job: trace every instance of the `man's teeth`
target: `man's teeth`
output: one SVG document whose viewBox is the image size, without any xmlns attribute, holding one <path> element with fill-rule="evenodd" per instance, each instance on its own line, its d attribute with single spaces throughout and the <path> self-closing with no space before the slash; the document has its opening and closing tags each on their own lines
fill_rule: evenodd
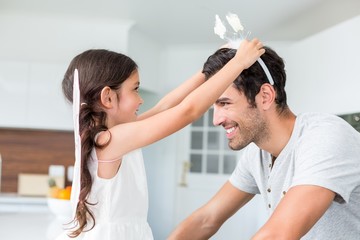
<svg viewBox="0 0 360 240">
<path fill-rule="evenodd" d="M 231 127 L 233 128 L 226 129 L 226 131 L 228 134 L 233 132 L 235 129 L 235 127 Z"/>
</svg>

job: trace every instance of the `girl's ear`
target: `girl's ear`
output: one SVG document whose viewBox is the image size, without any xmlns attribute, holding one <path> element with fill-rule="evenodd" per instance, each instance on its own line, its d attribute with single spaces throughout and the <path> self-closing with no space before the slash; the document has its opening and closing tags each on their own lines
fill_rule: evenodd
<svg viewBox="0 0 360 240">
<path fill-rule="evenodd" d="M 112 106 L 112 100 L 111 96 L 112 90 L 110 87 L 106 86 L 102 89 L 100 97 L 101 99 L 101 104 L 106 108 L 111 108 Z"/>
<path fill-rule="evenodd" d="M 263 109 L 264 110 L 268 110 L 274 104 L 275 104 L 276 93 L 274 87 L 271 85 L 267 83 L 266 83 L 261 86 L 259 94 L 260 96 L 261 105 Z"/>
</svg>

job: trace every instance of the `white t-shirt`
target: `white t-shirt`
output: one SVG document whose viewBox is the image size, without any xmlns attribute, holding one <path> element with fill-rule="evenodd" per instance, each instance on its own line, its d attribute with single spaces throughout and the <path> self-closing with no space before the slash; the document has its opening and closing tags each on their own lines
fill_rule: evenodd
<svg viewBox="0 0 360 240">
<path fill-rule="evenodd" d="M 246 148 L 237 166 L 229 180 L 234 186 L 245 192 L 262 195 L 270 216 L 290 187 L 298 185 L 315 185 L 327 188 L 335 192 L 336 196 L 331 206 L 322 217 L 302 239 L 336 240 L 341 239 L 351 240 L 360 239 L 360 134 L 352 127 L 342 119 L 334 115 L 315 113 L 305 113 L 297 116 L 293 132 L 289 141 L 277 158 L 273 166 L 270 154 L 258 148 L 255 144 L 251 144 Z"/>
</svg>

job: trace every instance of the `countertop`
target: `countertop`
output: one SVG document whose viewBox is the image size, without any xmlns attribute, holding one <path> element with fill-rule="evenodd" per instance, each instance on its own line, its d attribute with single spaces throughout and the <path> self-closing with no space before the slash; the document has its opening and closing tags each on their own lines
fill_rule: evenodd
<svg viewBox="0 0 360 240">
<path fill-rule="evenodd" d="M 0 240 L 21 240 L 25 239 L 30 240 L 54 240 L 62 231 L 64 223 L 53 214 L 50 211 L 47 206 L 47 199 L 43 197 L 29 197 L 19 196 L 16 194 L 0 194 Z"/>
</svg>

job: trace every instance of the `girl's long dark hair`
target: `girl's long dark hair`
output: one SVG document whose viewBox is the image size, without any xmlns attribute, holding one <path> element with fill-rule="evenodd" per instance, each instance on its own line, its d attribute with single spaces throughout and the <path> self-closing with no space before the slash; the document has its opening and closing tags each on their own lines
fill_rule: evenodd
<svg viewBox="0 0 360 240">
<path fill-rule="evenodd" d="M 97 203 L 90 203 L 87 199 L 92 187 L 93 180 L 89 170 L 87 161 L 90 159 L 92 149 L 104 147 L 96 144 L 95 140 L 95 136 L 100 132 L 108 129 L 106 125 L 106 113 L 102 110 L 100 97 L 102 89 L 107 86 L 115 90 L 120 88 L 122 83 L 137 69 L 136 63 L 126 55 L 102 49 L 92 49 L 84 52 L 75 57 L 71 62 L 64 76 L 62 83 L 62 87 L 63 93 L 69 102 L 73 103 L 73 90 L 74 70 L 78 68 L 79 76 L 80 98 L 81 103 L 79 118 L 80 133 L 82 146 L 81 153 L 81 184 L 79 199 L 76 211 L 76 215 L 73 221 L 75 225 L 74 229 L 69 236 L 72 237 L 77 237 L 84 231 L 91 230 L 95 225 L 95 217 L 90 208 L 90 206 Z"/>
</svg>

